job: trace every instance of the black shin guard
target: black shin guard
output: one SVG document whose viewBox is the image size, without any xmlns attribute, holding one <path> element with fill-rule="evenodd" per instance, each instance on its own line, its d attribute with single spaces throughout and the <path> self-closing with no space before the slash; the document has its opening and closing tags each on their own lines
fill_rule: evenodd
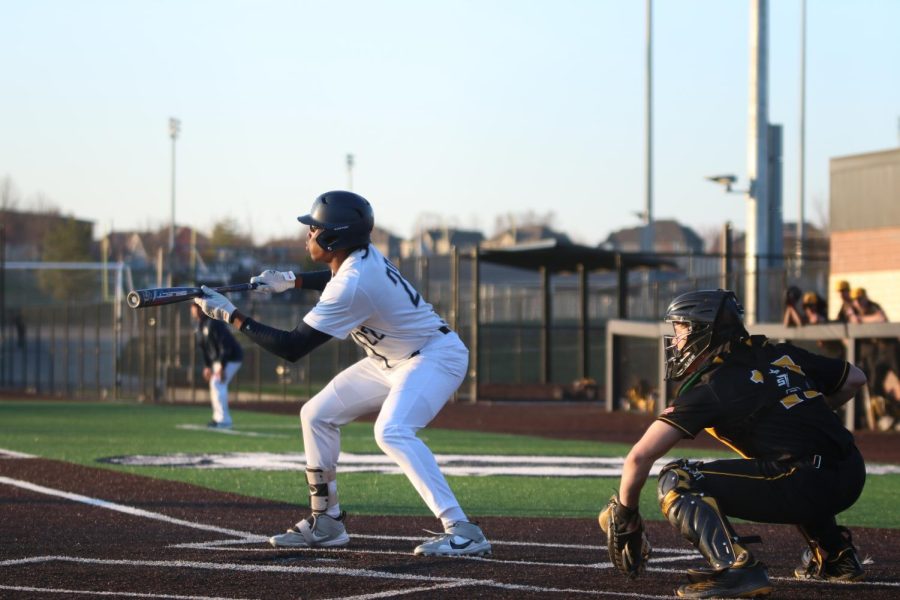
<svg viewBox="0 0 900 600">
<path fill-rule="evenodd" d="M 704 495 L 694 486 L 695 472 L 695 465 L 684 460 L 666 465 L 659 476 L 658 487 L 658 498 L 662 512 L 671 524 L 680 531 L 681 535 L 695 546 L 716 571 L 736 566 L 743 566 L 754 562 L 751 553 L 742 545 L 727 519 L 721 512 L 715 499 Z"/>
</svg>

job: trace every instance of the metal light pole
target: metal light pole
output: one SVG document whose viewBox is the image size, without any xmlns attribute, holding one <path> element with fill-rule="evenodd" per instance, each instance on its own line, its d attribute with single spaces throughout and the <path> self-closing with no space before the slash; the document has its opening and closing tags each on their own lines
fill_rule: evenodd
<svg viewBox="0 0 900 600">
<path fill-rule="evenodd" d="M 348 175 L 348 191 L 353 191 L 353 175 L 354 159 L 354 155 L 350 153 L 346 154 L 346 163 Z"/>
<path fill-rule="evenodd" d="M 768 318 L 767 309 L 769 294 L 767 278 L 761 272 L 767 271 L 769 263 L 770 233 L 767 224 L 769 215 L 768 170 L 768 72 L 767 67 L 768 47 L 768 0 L 750 0 L 750 63 L 747 152 L 747 166 L 750 188 L 747 197 L 747 218 L 745 244 L 745 292 L 744 303 L 748 325 L 764 321 Z"/>
<path fill-rule="evenodd" d="M 646 0 L 646 27 L 645 40 L 646 44 L 645 57 L 646 62 L 645 73 L 646 88 L 645 103 L 645 126 L 646 130 L 645 155 L 645 184 L 646 188 L 645 205 L 643 216 L 645 225 L 642 231 L 641 240 L 641 252 L 652 252 L 653 248 L 654 234 L 653 205 L 653 175 L 652 150 L 653 146 L 652 109 L 652 12 L 653 0 Z"/>
<path fill-rule="evenodd" d="M 176 188 L 176 141 L 180 132 L 180 120 L 173 117 L 169 119 L 169 132 L 172 143 L 171 148 L 171 214 L 169 238 L 169 246 L 170 262 L 169 266 L 170 274 L 173 269 L 174 265 L 172 264 L 173 260 L 175 244 L 175 210 Z"/>
<path fill-rule="evenodd" d="M 171 160 L 171 214 L 167 262 L 168 280 L 168 286 L 174 286 L 175 258 L 175 220 L 176 176 L 176 141 L 180 132 L 180 120 L 170 116 L 169 123 L 169 132 L 172 143 Z M 169 387 L 168 375 L 170 369 L 177 360 L 173 343 L 175 335 L 174 321 L 169 313 L 165 319 L 168 323 L 164 359 L 160 365 L 161 372 L 160 380 L 165 388 Z M 161 328 L 157 327 L 157 336 Z"/>
<path fill-rule="evenodd" d="M 799 201 L 798 220 L 796 230 L 796 244 L 797 274 L 799 275 L 802 266 L 804 255 L 805 229 L 805 106 L 806 84 L 806 0 L 802 0 L 801 9 L 800 87 L 799 152 Z"/>
</svg>

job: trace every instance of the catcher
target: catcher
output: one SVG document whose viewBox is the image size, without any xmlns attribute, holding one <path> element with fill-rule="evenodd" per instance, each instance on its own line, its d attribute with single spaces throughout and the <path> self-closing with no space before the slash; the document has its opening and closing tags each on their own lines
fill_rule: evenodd
<svg viewBox="0 0 900 600">
<path fill-rule="evenodd" d="M 846 362 L 813 354 L 790 344 L 769 342 L 764 336 L 749 336 L 742 322 L 742 310 L 731 290 L 692 291 L 676 298 L 667 309 L 666 321 L 673 324 L 674 335 L 666 337 L 666 379 L 682 381 L 673 404 L 654 421 L 629 453 L 625 461 L 619 492 L 599 516 L 602 529 L 606 532 L 611 560 L 622 573 L 633 578 L 642 572 L 650 552 L 638 510 L 639 493 L 653 464 L 683 438 L 694 438 L 703 428 L 743 457 L 703 462 L 682 459 L 665 465 L 659 476 L 657 490 L 661 510 L 670 523 L 707 559 L 710 568 L 688 570 L 688 582 L 677 589 L 679 598 L 746 598 L 766 595 L 773 590 L 766 568 L 746 546 L 755 539 L 738 537 L 727 516 L 765 523 L 795 523 L 808 546 L 794 574 L 799 579 L 850 581 L 861 580 L 865 574 L 848 530 L 836 524 L 835 516 L 855 503 L 865 482 L 865 465 L 852 436 L 833 411 L 850 399 L 867 380 L 861 370 Z"/>
</svg>

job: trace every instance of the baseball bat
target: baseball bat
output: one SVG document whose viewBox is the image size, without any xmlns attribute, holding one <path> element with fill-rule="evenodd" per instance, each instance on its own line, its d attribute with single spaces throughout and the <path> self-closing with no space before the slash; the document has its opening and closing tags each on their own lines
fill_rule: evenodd
<svg viewBox="0 0 900 600">
<path fill-rule="evenodd" d="M 200 287 L 166 287 L 162 288 L 152 288 L 130 291 L 126 298 L 129 306 L 134 309 L 165 305 L 190 300 L 204 295 Z M 255 290 L 259 285 L 255 283 L 243 283 L 210 288 L 217 292 L 224 293 Z"/>
</svg>

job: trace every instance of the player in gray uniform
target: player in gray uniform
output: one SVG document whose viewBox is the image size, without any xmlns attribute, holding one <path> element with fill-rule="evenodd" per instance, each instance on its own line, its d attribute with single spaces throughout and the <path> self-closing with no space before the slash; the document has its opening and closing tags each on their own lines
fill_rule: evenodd
<svg viewBox="0 0 900 600">
<path fill-rule="evenodd" d="M 266 326 L 244 315 L 224 296 L 204 287 L 205 296 L 194 300 L 208 316 L 229 322 L 262 347 L 293 362 L 332 338 L 351 338 L 366 351 L 368 356 L 343 371 L 301 408 L 301 421 L 312 515 L 268 541 L 275 547 L 341 547 L 349 541 L 338 499 L 336 473 L 340 447 L 340 428 L 362 415 L 379 410 L 374 429 L 377 444 L 398 465 L 434 515 L 442 521 L 443 532 L 414 549 L 417 555 L 490 555 L 492 547 L 476 524 L 469 522 L 427 446 L 416 436 L 437 414 L 463 380 L 468 366 L 468 351 L 464 344 L 387 258 L 369 242 L 374 219 L 370 204 L 359 195 L 344 191 L 332 191 L 317 197 L 310 213 L 297 219 L 308 226 L 307 249 L 312 260 L 329 266 L 329 270 L 300 274 L 267 270 L 252 279 L 263 292 L 278 293 L 294 288 L 322 290 L 320 299 L 294 331 L 285 331 Z"/>
</svg>

